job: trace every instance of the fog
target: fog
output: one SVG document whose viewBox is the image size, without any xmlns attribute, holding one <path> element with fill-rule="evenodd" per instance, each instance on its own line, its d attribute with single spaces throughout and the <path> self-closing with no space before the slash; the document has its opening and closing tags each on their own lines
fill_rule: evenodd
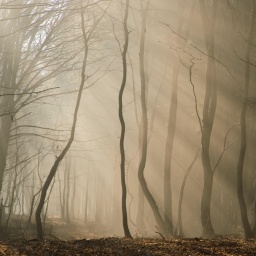
<svg viewBox="0 0 256 256">
<path fill-rule="evenodd" d="M 43 223 L 43 233 L 47 234 L 47 225 L 51 226 L 54 235 L 54 223 L 58 221 L 65 225 L 79 225 L 84 231 L 84 236 L 151 236 L 210 237 L 229 234 L 242 235 L 248 238 L 256 234 L 256 163 L 255 158 L 256 136 L 255 115 L 256 49 L 256 5 L 254 1 L 223 0 L 219 1 L 195 0 L 140 0 L 90 0 L 42 1 L 2 0 L 0 7 L 0 153 L 0 232 L 16 225 L 25 236 L 32 228 L 40 239 L 40 222 Z"/>
</svg>

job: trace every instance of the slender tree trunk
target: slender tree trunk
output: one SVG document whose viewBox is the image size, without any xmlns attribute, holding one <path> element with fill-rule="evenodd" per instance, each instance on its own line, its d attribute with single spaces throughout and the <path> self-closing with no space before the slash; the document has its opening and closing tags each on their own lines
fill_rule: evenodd
<svg viewBox="0 0 256 256">
<path fill-rule="evenodd" d="M 137 231 L 140 234 L 144 235 L 145 231 L 146 233 L 146 228 L 144 220 L 145 205 L 145 201 L 144 199 L 145 197 L 142 189 L 141 184 L 139 184 L 138 189 L 138 209 L 136 221 Z"/>
<path fill-rule="evenodd" d="M 76 190 L 76 161 L 74 161 L 74 172 L 73 185 L 72 192 L 71 207 L 70 211 L 71 218 L 73 218 L 74 220 L 75 216 L 74 211 L 75 206 Z"/>
<path fill-rule="evenodd" d="M 246 137 L 246 121 L 247 103 L 248 95 L 250 80 L 250 56 L 253 40 L 254 31 L 255 25 L 256 3 L 252 0 L 251 3 L 252 4 L 251 21 L 248 36 L 248 45 L 246 50 L 245 59 L 244 89 L 240 117 L 240 130 L 241 134 L 240 139 L 240 150 L 238 162 L 237 167 L 237 193 L 240 210 L 241 218 L 244 231 L 245 239 L 253 237 L 253 233 L 249 223 L 247 212 L 247 208 L 244 196 L 243 179 L 244 161 L 245 157 L 247 144 Z"/>
<path fill-rule="evenodd" d="M 64 219 L 64 205 L 62 191 L 61 192 L 62 183 L 61 181 L 59 171 L 58 173 L 58 179 L 59 185 L 58 183 L 59 187 L 58 185 L 59 189 L 59 193 L 60 205 L 61 214 L 61 218 Z"/>
<path fill-rule="evenodd" d="M 1 64 L 2 66 L 2 74 L 0 80 L 0 92 L 4 94 L 5 93 L 12 94 L 10 93 L 15 93 L 17 76 L 21 56 L 22 40 L 25 32 L 21 28 L 21 24 L 16 17 L 20 17 L 21 9 L 17 8 L 10 11 L 8 17 L 10 18 L 1 29 L 4 33 L 9 35 L 10 31 L 16 30 L 16 33 L 12 33 L 9 38 L 3 38 L 3 43 L 1 49 L 4 52 L 2 53 L 3 59 Z M 2 113 L 5 114 L 0 117 L 0 194 L 2 191 L 4 173 L 8 151 L 9 142 L 12 123 L 15 117 L 14 108 L 15 110 L 14 94 L 9 96 L 5 96 L 1 99 L 0 108 Z"/>
<path fill-rule="evenodd" d="M 206 81 L 206 85 L 204 103 L 203 110 L 202 133 L 202 160 L 204 172 L 204 178 L 202 198 L 201 205 L 201 220 L 203 231 L 203 236 L 214 236 L 214 230 L 211 221 L 210 211 L 212 191 L 214 173 L 212 169 L 210 157 L 210 142 L 212 131 L 216 107 L 217 101 L 216 69 L 216 65 L 214 57 L 214 25 L 216 16 L 217 2 L 212 2 L 211 13 L 210 18 L 209 18 L 205 4 L 204 0 L 200 0 L 200 7 L 204 31 L 205 41 L 208 56 L 207 60 Z"/>
<path fill-rule="evenodd" d="M 125 175 L 125 151 L 124 147 L 125 129 L 125 124 L 123 114 L 123 95 L 126 83 L 127 77 L 127 52 L 129 40 L 129 33 L 128 29 L 127 22 L 129 11 L 129 0 L 126 0 L 125 8 L 124 25 L 123 25 L 125 41 L 124 46 L 122 52 L 123 74 L 123 77 L 121 87 L 119 93 L 119 118 L 121 126 L 120 145 L 121 162 L 120 166 L 121 172 L 122 197 L 122 208 L 123 226 L 125 237 L 131 237 L 131 236 L 128 225 L 127 214 L 126 198 L 127 196 L 126 186 Z"/>
<path fill-rule="evenodd" d="M 33 194 L 31 201 L 31 205 L 28 219 L 26 227 L 27 228 L 31 225 L 31 221 L 34 208 L 35 199 L 36 197 L 40 192 L 39 190 L 34 196 Z"/>
<path fill-rule="evenodd" d="M 67 191 L 66 192 L 65 196 L 66 200 L 65 209 L 65 219 L 68 224 L 70 221 L 70 217 L 69 212 L 70 210 L 69 205 L 70 189 L 70 179 L 71 159 L 69 159 L 71 158 L 67 159 L 66 166 L 66 173 L 65 182 Z"/>
<path fill-rule="evenodd" d="M 0 107 L 3 112 L 7 112 L 5 113 L 7 114 L 1 117 L 0 133 L 1 137 L 0 142 L 0 194 L 2 190 L 2 189 L 4 173 L 6 162 L 7 156 L 10 137 L 11 128 L 14 118 L 15 115 L 14 110 L 14 96 L 12 95 L 10 96 L 5 96 L 1 103 Z M 14 60 L 14 57 L 10 59 L 11 58 L 8 57 L 4 58 L 4 62 L 8 62 L 6 64 L 6 71 L 5 69 L 3 70 L 4 76 L 2 76 L 1 87 L 5 88 L 12 87 L 14 83 L 15 85 L 16 79 L 16 75 L 17 69 L 13 69 L 16 67 L 13 63 L 17 61 L 18 60 Z M 10 88 L 7 92 L 9 93 L 12 92 L 14 93 L 14 89 L 10 91 Z M 5 91 L 3 88 L 3 92 Z"/>
<path fill-rule="evenodd" d="M 145 203 L 145 197 L 140 183 L 139 182 L 138 191 L 138 209 L 136 222 L 137 226 L 137 231 L 143 235 L 143 234 L 146 230 L 145 222 L 144 221 Z M 142 137 L 143 133 L 142 128 L 142 119 L 139 124 L 139 133 L 138 137 L 139 153 L 139 159 L 141 159 L 142 145 Z"/>
<path fill-rule="evenodd" d="M 101 223 L 102 219 L 102 203 L 103 205 L 102 200 L 101 188 L 100 185 L 104 186 L 105 185 L 100 184 L 99 174 L 99 170 L 95 170 L 95 188 L 96 204 L 95 202 L 96 210 L 96 218 L 95 218 L 97 223 Z"/>
<path fill-rule="evenodd" d="M 67 200 L 66 193 L 67 185 L 66 187 L 67 173 L 67 167 L 66 167 L 64 172 L 63 187 L 62 201 L 63 203 L 63 219 L 65 222 L 66 218 L 66 210 L 67 208 L 66 209 Z"/>
<path fill-rule="evenodd" d="M 171 171 L 172 155 L 173 147 L 176 125 L 177 105 L 178 101 L 178 81 L 181 63 L 179 59 L 175 64 L 173 71 L 172 80 L 171 102 L 170 104 L 168 122 L 168 130 L 166 142 L 165 153 L 164 178 L 164 215 L 166 224 L 173 233 L 172 212 L 172 202 L 171 179 Z M 190 25 L 192 20 L 192 16 L 194 9 L 195 3 L 192 3 L 190 14 L 187 27 L 184 26 L 186 19 L 185 11 L 186 7 L 187 1 L 180 1 L 180 6 L 183 11 L 178 26 L 177 31 L 178 35 L 182 35 L 184 40 L 180 44 L 183 50 L 186 45 L 186 42 L 190 32 Z M 180 196 L 178 211 L 178 221 L 177 226 L 178 230 L 174 231 L 180 236 L 184 236 L 183 235 L 181 216 L 181 209 L 182 205 L 183 193 L 185 186 L 186 181 L 189 171 L 193 165 L 188 169 L 185 175 L 183 181 L 181 189 Z"/>
<path fill-rule="evenodd" d="M 84 223 L 87 224 L 88 220 L 88 201 L 89 185 L 89 170 L 88 173 L 87 177 L 86 186 L 85 199 L 84 206 L 85 204 L 84 209 Z"/>
<path fill-rule="evenodd" d="M 136 220 L 136 224 L 137 232 L 138 234 L 142 234 L 146 233 L 146 229 L 144 219 L 145 202 L 145 198 L 140 182 L 138 185 L 138 206 Z M 128 52 L 129 61 L 131 68 L 132 79 L 133 89 L 133 93 L 135 109 L 135 116 L 137 125 L 139 130 L 138 139 L 139 154 L 141 153 L 142 145 L 142 122 L 141 118 L 139 121 L 138 113 L 138 109 L 136 96 L 135 85 L 134 71 L 132 62 Z M 141 155 L 139 155 L 139 160 L 141 157 Z"/>
<path fill-rule="evenodd" d="M 179 200 L 178 207 L 178 218 L 177 229 L 176 233 L 179 237 L 183 237 L 184 233 L 183 234 L 182 217 L 182 205 L 184 192 L 186 183 L 188 176 L 194 165 L 199 154 L 201 150 L 202 149 L 199 149 L 196 154 L 190 165 L 186 171 L 185 175 L 184 175 L 181 187 Z"/>
<path fill-rule="evenodd" d="M 146 29 L 146 18 L 149 5 L 150 0 L 147 0 L 145 9 L 142 5 L 142 24 L 141 28 L 140 49 L 139 55 L 140 65 L 140 69 L 141 91 L 141 98 L 142 120 L 142 146 L 141 157 L 139 166 L 138 171 L 138 178 L 140 182 L 143 192 L 152 210 L 158 226 L 160 230 L 164 235 L 169 235 L 163 219 L 160 213 L 159 209 L 155 200 L 148 188 L 144 175 L 144 171 L 146 163 L 147 156 L 148 122 L 147 118 L 146 95 L 146 81 L 145 77 L 144 58 L 144 49 Z"/>
<path fill-rule="evenodd" d="M 254 217 L 254 224 L 252 230 L 253 235 L 255 238 L 256 234 L 256 198 L 255 196 L 254 207 L 254 213 L 253 211 Z"/>
<path fill-rule="evenodd" d="M 167 134 L 165 149 L 164 173 L 164 220 L 168 230 L 171 234 L 173 233 L 172 212 L 172 201 L 171 178 L 171 163 L 174 139 L 176 124 L 177 104 L 178 98 L 177 100 L 178 83 L 179 67 L 178 67 L 174 69 L 174 71 L 172 85 L 171 97 L 171 101 L 169 111 L 168 121 Z"/>
<path fill-rule="evenodd" d="M 44 226 L 46 221 L 49 205 L 50 199 L 50 197 L 54 186 L 55 180 L 55 175 L 54 177 L 54 181 L 53 181 L 49 191 L 48 196 L 46 200 L 46 205 L 44 214 L 43 219 Z"/>
<path fill-rule="evenodd" d="M 15 199 L 15 194 L 17 187 L 16 188 L 17 180 L 18 176 L 16 166 L 15 168 L 15 172 L 13 182 L 13 186 L 12 191 L 10 197 L 9 206 L 9 210 L 6 221 L 6 229 L 7 231 L 9 221 L 13 212 L 14 205 Z M 16 160 L 15 165 L 17 165 L 18 157 L 19 156 L 16 156 Z"/>
<path fill-rule="evenodd" d="M 87 36 L 85 30 L 83 8 L 81 8 L 81 14 L 82 30 L 83 34 L 85 51 L 84 52 L 83 64 L 81 74 L 81 80 L 78 93 L 77 98 L 75 109 L 74 111 L 72 127 L 70 137 L 66 145 L 59 156 L 56 159 L 48 175 L 42 188 L 41 194 L 38 206 L 36 210 L 36 222 L 37 234 L 37 238 L 41 240 L 43 239 L 43 232 L 41 218 L 41 214 L 44 204 L 47 192 L 48 189 L 56 173 L 58 167 L 60 163 L 61 162 L 68 151 L 74 139 L 75 132 L 79 107 L 84 86 L 86 79 L 85 71 L 86 67 L 88 52 L 88 45 Z"/>
</svg>

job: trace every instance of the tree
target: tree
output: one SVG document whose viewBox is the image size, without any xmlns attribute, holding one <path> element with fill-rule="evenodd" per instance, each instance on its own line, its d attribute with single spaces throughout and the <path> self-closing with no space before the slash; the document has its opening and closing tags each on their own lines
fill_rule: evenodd
<svg viewBox="0 0 256 256">
<path fill-rule="evenodd" d="M 217 95 L 216 72 L 216 65 L 214 55 L 215 46 L 214 39 L 214 26 L 216 17 L 217 7 L 217 1 L 213 2 L 211 9 L 211 13 L 212 14 L 208 15 L 204 0 L 199 0 L 200 8 L 204 33 L 206 48 L 208 57 L 207 58 L 206 83 L 204 102 L 203 109 L 202 132 L 202 136 L 201 140 L 202 146 L 202 158 L 204 174 L 204 179 L 202 196 L 201 207 L 201 219 L 203 231 L 203 236 L 212 236 L 214 232 L 212 225 L 210 211 L 213 181 L 214 173 L 212 169 L 210 155 L 210 143 L 214 119 L 217 103 Z"/>
<path fill-rule="evenodd" d="M 36 215 L 37 236 L 39 240 L 43 239 L 43 232 L 41 218 L 41 214 L 44 204 L 48 189 L 57 171 L 59 165 L 62 160 L 68 151 L 74 139 L 76 127 L 78 112 L 81 100 L 83 90 L 84 90 L 85 81 L 87 80 L 86 71 L 87 60 L 89 47 L 88 48 L 88 43 L 93 32 L 99 22 L 103 16 L 100 17 L 93 25 L 89 31 L 86 31 L 85 21 L 84 14 L 86 7 L 81 4 L 80 9 L 81 23 L 81 27 L 83 39 L 84 47 L 84 54 L 82 66 L 81 71 L 81 77 L 75 108 L 73 118 L 72 126 L 70 136 L 67 143 L 61 152 L 57 157 L 44 183 L 42 189 L 39 202 L 36 211 Z"/>
<path fill-rule="evenodd" d="M 77 55 L 71 55 L 67 52 L 65 61 L 60 61 L 63 56 L 61 47 L 53 49 L 53 45 L 58 44 L 58 34 L 62 29 L 62 25 L 67 16 L 63 15 L 62 10 L 55 10 L 55 4 L 50 10 L 45 4 L 39 5 L 31 1 L 28 7 L 24 1 L 16 1 L 16 6 L 14 6 L 12 1 L 6 1 L 3 9 L 1 9 L 1 27 L 4 28 L 1 34 L 2 45 L 1 57 L 3 65 L 1 65 L 1 77 L 0 81 L 1 87 L 1 100 L 0 104 L 1 112 L 0 116 L 1 120 L 0 133 L 1 138 L 0 145 L 0 192 L 1 194 L 4 174 L 12 130 L 13 120 L 20 121 L 29 115 L 29 111 L 19 117 L 18 114 L 27 106 L 38 101 L 40 97 L 33 97 L 43 94 L 44 97 L 48 96 L 46 92 L 53 90 L 45 83 L 62 72 L 66 71 L 68 64 Z M 15 136 L 20 136 L 20 134 L 15 134 Z"/>
<path fill-rule="evenodd" d="M 0 192 L 2 191 L 2 187 L 4 174 L 4 170 L 6 165 L 6 161 L 8 146 L 10 138 L 10 132 L 12 123 L 14 116 L 14 105 L 15 99 L 14 97 L 15 87 L 17 76 L 19 64 L 21 56 L 20 54 L 22 47 L 22 40 L 24 40 L 24 31 L 22 30 L 20 20 L 16 19 L 21 15 L 21 10 L 19 9 L 11 10 L 6 12 L 9 13 L 1 16 L 9 17 L 11 22 L 6 22 L 1 24 L 3 29 L 1 41 L 2 48 L 1 51 L 1 57 L 2 61 L 1 70 L 1 77 L 0 81 L 1 89 L 1 100 L 0 104 L 1 112 L 1 121 L 0 132 L 1 136 L 0 145 Z M 4 36 L 11 31 L 11 35 L 9 36 L 9 40 Z M 9 95 L 3 96 L 8 93 Z M 12 53 L 14 54 L 7 54 Z"/>
<path fill-rule="evenodd" d="M 146 19 L 150 1 L 148 0 L 144 8 L 142 2 L 141 3 L 142 21 L 141 25 L 140 48 L 139 54 L 140 68 L 141 95 L 141 100 L 142 122 L 142 142 L 141 157 L 138 170 L 138 177 L 144 194 L 152 210 L 159 228 L 164 235 L 168 235 L 170 233 L 167 229 L 156 202 L 149 189 L 144 176 L 144 171 L 146 163 L 147 156 L 148 130 L 147 109 L 146 104 L 146 81 L 145 77 L 144 58 L 144 49 L 146 29 Z"/>
<path fill-rule="evenodd" d="M 179 200 L 178 207 L 178 214 L 177 231 L 174 233 L 180 237 L 181 237 L 185 234 L 183 233 L 182 216 L 182 206 L 184 191 L 187 179 L 190 172 L 194 165 L 201 150 L 200 148 L 196 153 L 194 158 L 189 166 L 186 171 L 184 175 L 181 187 Z"/>
<path fill-rule="evenodd" d="M 247 208 L 244 197 L 243 178 L 243 173 L 245 162 L 245 158 L 247 143 L 246 132 L 247 134 L 246 119 L 246 115 L 248 104 L 248 96 L 250 81 L 250 55 L 252 47 L 255 29 L 256 5 L 255 1 L 251 1 L 251 8 L 250 25 L 248 35 L 246 52 L 245 53 L 245 58 L 244 81 L 244 85 L 242 99 L 242 103 L 240 117 L 240 131 L 241 135 L 240 140 L 240 149 L 238 162 L 237 167 L 237 192 L 238 200 L 240 208 L 240 212 L 245 236 L 246 239 L 251 238 L 253 234 L 248 218 L 247 212 Z"/>
<path fill-rule="evenodd" d="M 181 64 L 180 58 L 174 65 L 172 76 L 171 99 L 168 116 L 168 123 L 166 140 L 165 145 L 165 149 L 164 172 L 164 219 L 167 226 L 171 233 L 173 233 L 172 212 L 172 200 L 171 177 L 171 167 L 172 161 L 173 147 L 175 135 L 178 103 L 178 84 L 180 68 Z M 183 17 L 185 13 L 185 7 L 186 1 L 181 1 L 180 4 L 181 8 L 184 12 L 180 19 L 178 23 L 177 34 L 181 36 L 184 32 L 183 40 L 179 40 L 179 44 L 182 52 L 184 49 L 189 35 L 190 29 L 188 28 L 184 28 L 185 18 Z M 194 2 L 193 4 L 188 22 L 188 26 L 190 26 L 192 18 L 194 7 Z"/>
<path fill-rule="evenodd" d="M 125 40 L 124 44 L 123 49 L 120 49 L 122 55 L 123 75 L 121 86 L 120 88 L 118 102 L 119 100 L 119 109 L 118 113 L 121 126 L 120 145 L 121 162 L 120 166 L 121 174 L 122 196 L 122 208 L 123 226 L 125 237 L 131 237 L 131 235 L 128 226 L 127 215 L 127 211 L 126 200 L 127 194 L 125 178 L 125 151 L 124 147 L 125 131 L 125 123 L 123 115 L 123 95 L 126 83 L 127 75 L 127 52 L 129 40 L 129 33 L 128 29 L 127 22 L 129 11 L 129 0 L 126 0 L 125 5 L 125 12 L 123 24 L 124 34 Z"/>
</svg>

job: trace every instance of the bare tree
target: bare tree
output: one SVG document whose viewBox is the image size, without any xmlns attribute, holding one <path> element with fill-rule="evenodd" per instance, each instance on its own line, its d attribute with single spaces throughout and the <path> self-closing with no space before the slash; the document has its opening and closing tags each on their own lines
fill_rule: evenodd
<svg viewBox="0 0 256 256">
<path fill-rule="evenodd" d="M 58 38 L 57 34 L 62 30 L 62 25 L 67 16 L 61 14 L 65 13 L 56 9 L 54 4 L 51 10 L 43 5 L 38 5 L 33 2 L 27 6 L 23 7 L 23 1 L 17 1 L 17 8 L 13 8 L 12 1 L 6 1 L 5 8 L 1 10 L 1 27 L 4 28 L 1 34 L 1 44 L 2 50 L 0 55 L 3 63 L 0 70 L 1 74 L 0 85 L 1 83 L 0 104 L 1 110 L 0 117 L 1 121 L 0 132 L 1 139 L 0 146 L 0 193 L 2 188 L 4 174 L 10 141 L 12 137 L 12 129 L 13 121 L 22 118 L 17 116 L 24 108 L 30 104 L 37 102 L 39 97 L 33 97 L 36 95 L 46 95 L 51 89 L 45 83 L 57 75 L 65 71 L 70 60 L 76 57 L 67 53 L 65 61 L 60 61 L 62 53 L 51 46 L 57 44 Z M 27 133 L 19 133 L 14 136 L 27 136 Z M 23 118 L 29 115 L 29 111 L 21 117 Z"/>
<path fill-rule="evenodd" d="M 246 115 L 248 103 L 248 96 L 250 80 L 250 55 L 252 47 L 255 30 L 256 5 L 255 1 L 251 1 L 251 6 L 250 25 L 248 34 L 247 45 L 245 56 L 244 84 L 242 99 L 242 103 L 240 117 L 240 131 L 241 135 L 240 140 L 240 150 L 238 162 L 237 167 L 237 193 L 243 227 L 245 236 L 245 238 L 252 238 L 253 234 L 248 218 L 247 212 L 247 208 L 244 197 L 243 178 L 243 173 L 245 161 L 245 157 L 247 144 L 246 133 Z"/>
<path fill-rule="evenodd" d="M 126 83 L 127 77 L 127 52 L 129 41 L 129 33 L 128 29 L 127 22 L 129 11 L 129 0 L 126 0 L 125 5 L 125 11 L 123 25 L 124 34 L 125 40 L 124 44 L 123 49 L 120 49 L 122 55 L 123 75 L 121 86 L 120 88 L 118 102 L 119 100 L 119 109 L 118 113 L 121 126 L 120 145 L 121 162 L 120 166 L 121 172 L 122 197 L 122 211 L 123 227 L 125 235 L 125 237 L 131 237 L 131 235 L 128 227 L 127 214 L 127 209 L 126 200 L 127 194 L 125 178 L 125 151 L 124 147 L 125 131 L 125 123 L 123 115 L 123 95 Z"/>
<path fill-rule="evenodd" d="M 80 9 L 81 23 L 81 27 L 83 39 L 84 47 L 84 54 L 82 66 L 81 71 L 81 78 L 77 97 L 76 104 L 74 112 L 72 126 L 70 136 L 67 143 L 61 152 L 57 157 L 44 183 L 42 189 L 39 202 L 36 211 L 36 215 L 37 235 L 38 239 L 43 239 L 43 232 L 41 218 L 41 214 L 44 204 L 48 189 L 55 175 L 59 165 L 68 151 L 74 139 L 76 127 L 78 112 L 85 83 L 87 79 L 86 73 L 86 69 L 88 53 L 89 48 L 88 43 L 93 32 L 96 27 L 103 16 L 100 17 L 93 25 L 89 31 L 86 31 L 85 21 L 84 14 L 86 7 L 81 4 Z"/>
<path fill-rule="evenodd" d="M 158 226 L 160 230 L 163 234 L 168 235 L 169 233 L 160 212 L 156 202 L 149 189 L 146 181 L 144 175 L 144 170 L 146 165 L 147 155 L 148 133 L 147 107 L 146 104 L 146 81 L 145 77 L 144 58 L 144 47 L 145 43 L 146 25 L 146 20 L 147 14 L 149 7 L 150 2 L 151 1 L 147 0 L 145 8 L 141 2 L 142 21 L 141 25 L 140 48 L 139 57 L 140 63 L 141 97 L 142 124 L 142 146 L 141 157 L 138 170 L 138 177 L 144 194 L 152 210 Z"/>
<path fill-rule="evenodd" d="M 204 178 L 202 198 L 201 205 L 201 219 L 203 231 L 203 235 L 208 236 L 214 235 L 214 231 L 212 225 L 210 213 L 211 212 L 210 208 L 211 202 L 212 190 L 214 173 L 212 169 L 210 157 L 210 143 L 214 119 L 217 103 L 217 95 L 216 72 L 216 65 L 214 55 L 215 51 L 214 32 L 214 28 L 216 16 L 217 8 L 217 1 L 213 2 L 211 8 L 211 12 L 212 13 L 208 14 L 205 2 L 204 0 L 199 0 L 200 7 L 206 47 L 208 56 L 207 58 L 206 85 L 204 101 L 203 109 L 202 132 L 202 136 L 201 140 L 202 146 L 202 158 L 204 173 Z"/>
</svg>

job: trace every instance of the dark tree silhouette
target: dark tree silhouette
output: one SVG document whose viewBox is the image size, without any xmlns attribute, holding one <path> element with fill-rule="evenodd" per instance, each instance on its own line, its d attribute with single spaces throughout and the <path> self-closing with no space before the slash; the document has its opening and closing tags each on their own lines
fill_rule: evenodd
<svg viewBox="0 0 256 256">
<path fill-rule="evenodd" d="M 214 57 L 215 44 L 214 39 L 214 28 L 216 16 L 217 8 L 217 1 L 214 2 L 211 8 L 211 12 L 208 16 L 206 5 L 204 0 L 199 0 L 200 7 L 206 47 L 208 56 L 207 59 L 206 82 L 205 94 L 204 101 L 203 109 L 202 132 L 202 137 L 201 141 L 202 145 L 202 160 L 204 172 L 204 178 L 202 198 L 201 205 L 201 219 L 203 231 L 203 236 L 213 236 L 214 232 L 211 220 L 211 212 L 210 208 L 211 202 L 213 181 L 214 173 L 212 169 L 210 157 L 210 143 L 213 125 L 217 103 L 217 95 L 216 72 L 216 65 Z"/>
<path fill-rule="evenodd" d="M 139 56 L 140 62 L 140 69 L 141 91 L 141 100 L 142 122 L 142 146 L 141 157 L 138 170 L 138 177 L 144 194 L 152 210 L 158 226 L 160 230 L 164 235 L 168 235 L 170 233 L 167 229 L 156 202 L 148 187 L 147 183 L 144 176 L 144 171 L 146 164 L 147 157 L 148 137 L 148 122 L 147 117 L 146 94 L 146 81 L 145 77 L 144 58 L 144 49 L 146 29 L 146 19 L 150 1 L 148 0 L 145 7 L 141 3 L 142 19 L 141 27 L 140 48 Z"/>
<path fill-rule="evenodd" d="M 247 212 L 247 208 L 244 197 L 243 178 L 243 174 L 245 161 L 245 157 L 247 144 L 246 133 L 247 135 L 246 119 L 246 115 L 248 104 L 248 96 L 250 80 L 250 56 L 255 32 L 256 12 L 256 5 L 255 1 L 251 1 L 252 9 L 251 8 L 250 25 L 248 35 L 247 43 L 247 47 L 245 55 L 245 60 L 244 81 L 244 85 L 242 99 L 242 103 L 240 117 L 240 131 L 241 135 L 240 142 L 240 150 L 238 162 L 237 167 L 237 192 L 238 200 L 240 208 L 240 211 L 245 238 L 252 238 L 253 234 L 248 218 Z"/>
<path fill-rule="evenodd" d="M 68 151 L 74 139 L 76 127 L 78 112 L 80 104 L 85 82 L 87 78 L 85 73 L 86 69 L 87 60 L 88 54 L 88 41 L 91 35 L 92 31 L 88 34 L 87 35 L 85 27 L 84 14 L 85 8 L 84 8 L 81 3 L 81 26 L 83 38 L 84 46 L 84 52 L 83 63 L 81 71 L 81 79 L 78 93 L 74 112 L 72 125 L 71 132 L 69 139 L 66 145 L 63 149 L 59 156 L 57 156 L 55 161 L 43 185 L 41 193 L 39 202 L 37 207 L 35 216 L 36 218 L 37 238 L 41 240 L 42 238 L 43 240 L 43 231 L 41 219 L 41 214 L 45 201 L 48 189 L 57 171 L 59 165 Z M 95 27 L 97 23 L 93 25 L 95 29 Z"/>
<path fill-rule="evenodd" d="M 123 49 L 120 49 L 122 54 L 123 76 L 118 98 L 119 106 L 118 115 L 119 113 L 119 120 L 121 125 L 120 146 L 121 162 L 120 167 L 121 171 L 121 175 L 122 197 L 122 211 L 123 227 L 125 235 L 125 237 L 131 237 L 131 236 L 128 225 L 127 214 L 127 208 L 126 201 L 127 193 L 125 177 L 125 150 L 124 146 L 125 132 L 125 123 L 123 115 L 123 95 L 126 83 L 127 77 L 127 52 L 129 41 L 129 33 L 128 29 L 127 22 L 129 11 L 129 0 L 126 0 L 125 5 L 125 13 L 123 23 L 124 34 L 125 40 L 124 44 Z"/>
</svg>

